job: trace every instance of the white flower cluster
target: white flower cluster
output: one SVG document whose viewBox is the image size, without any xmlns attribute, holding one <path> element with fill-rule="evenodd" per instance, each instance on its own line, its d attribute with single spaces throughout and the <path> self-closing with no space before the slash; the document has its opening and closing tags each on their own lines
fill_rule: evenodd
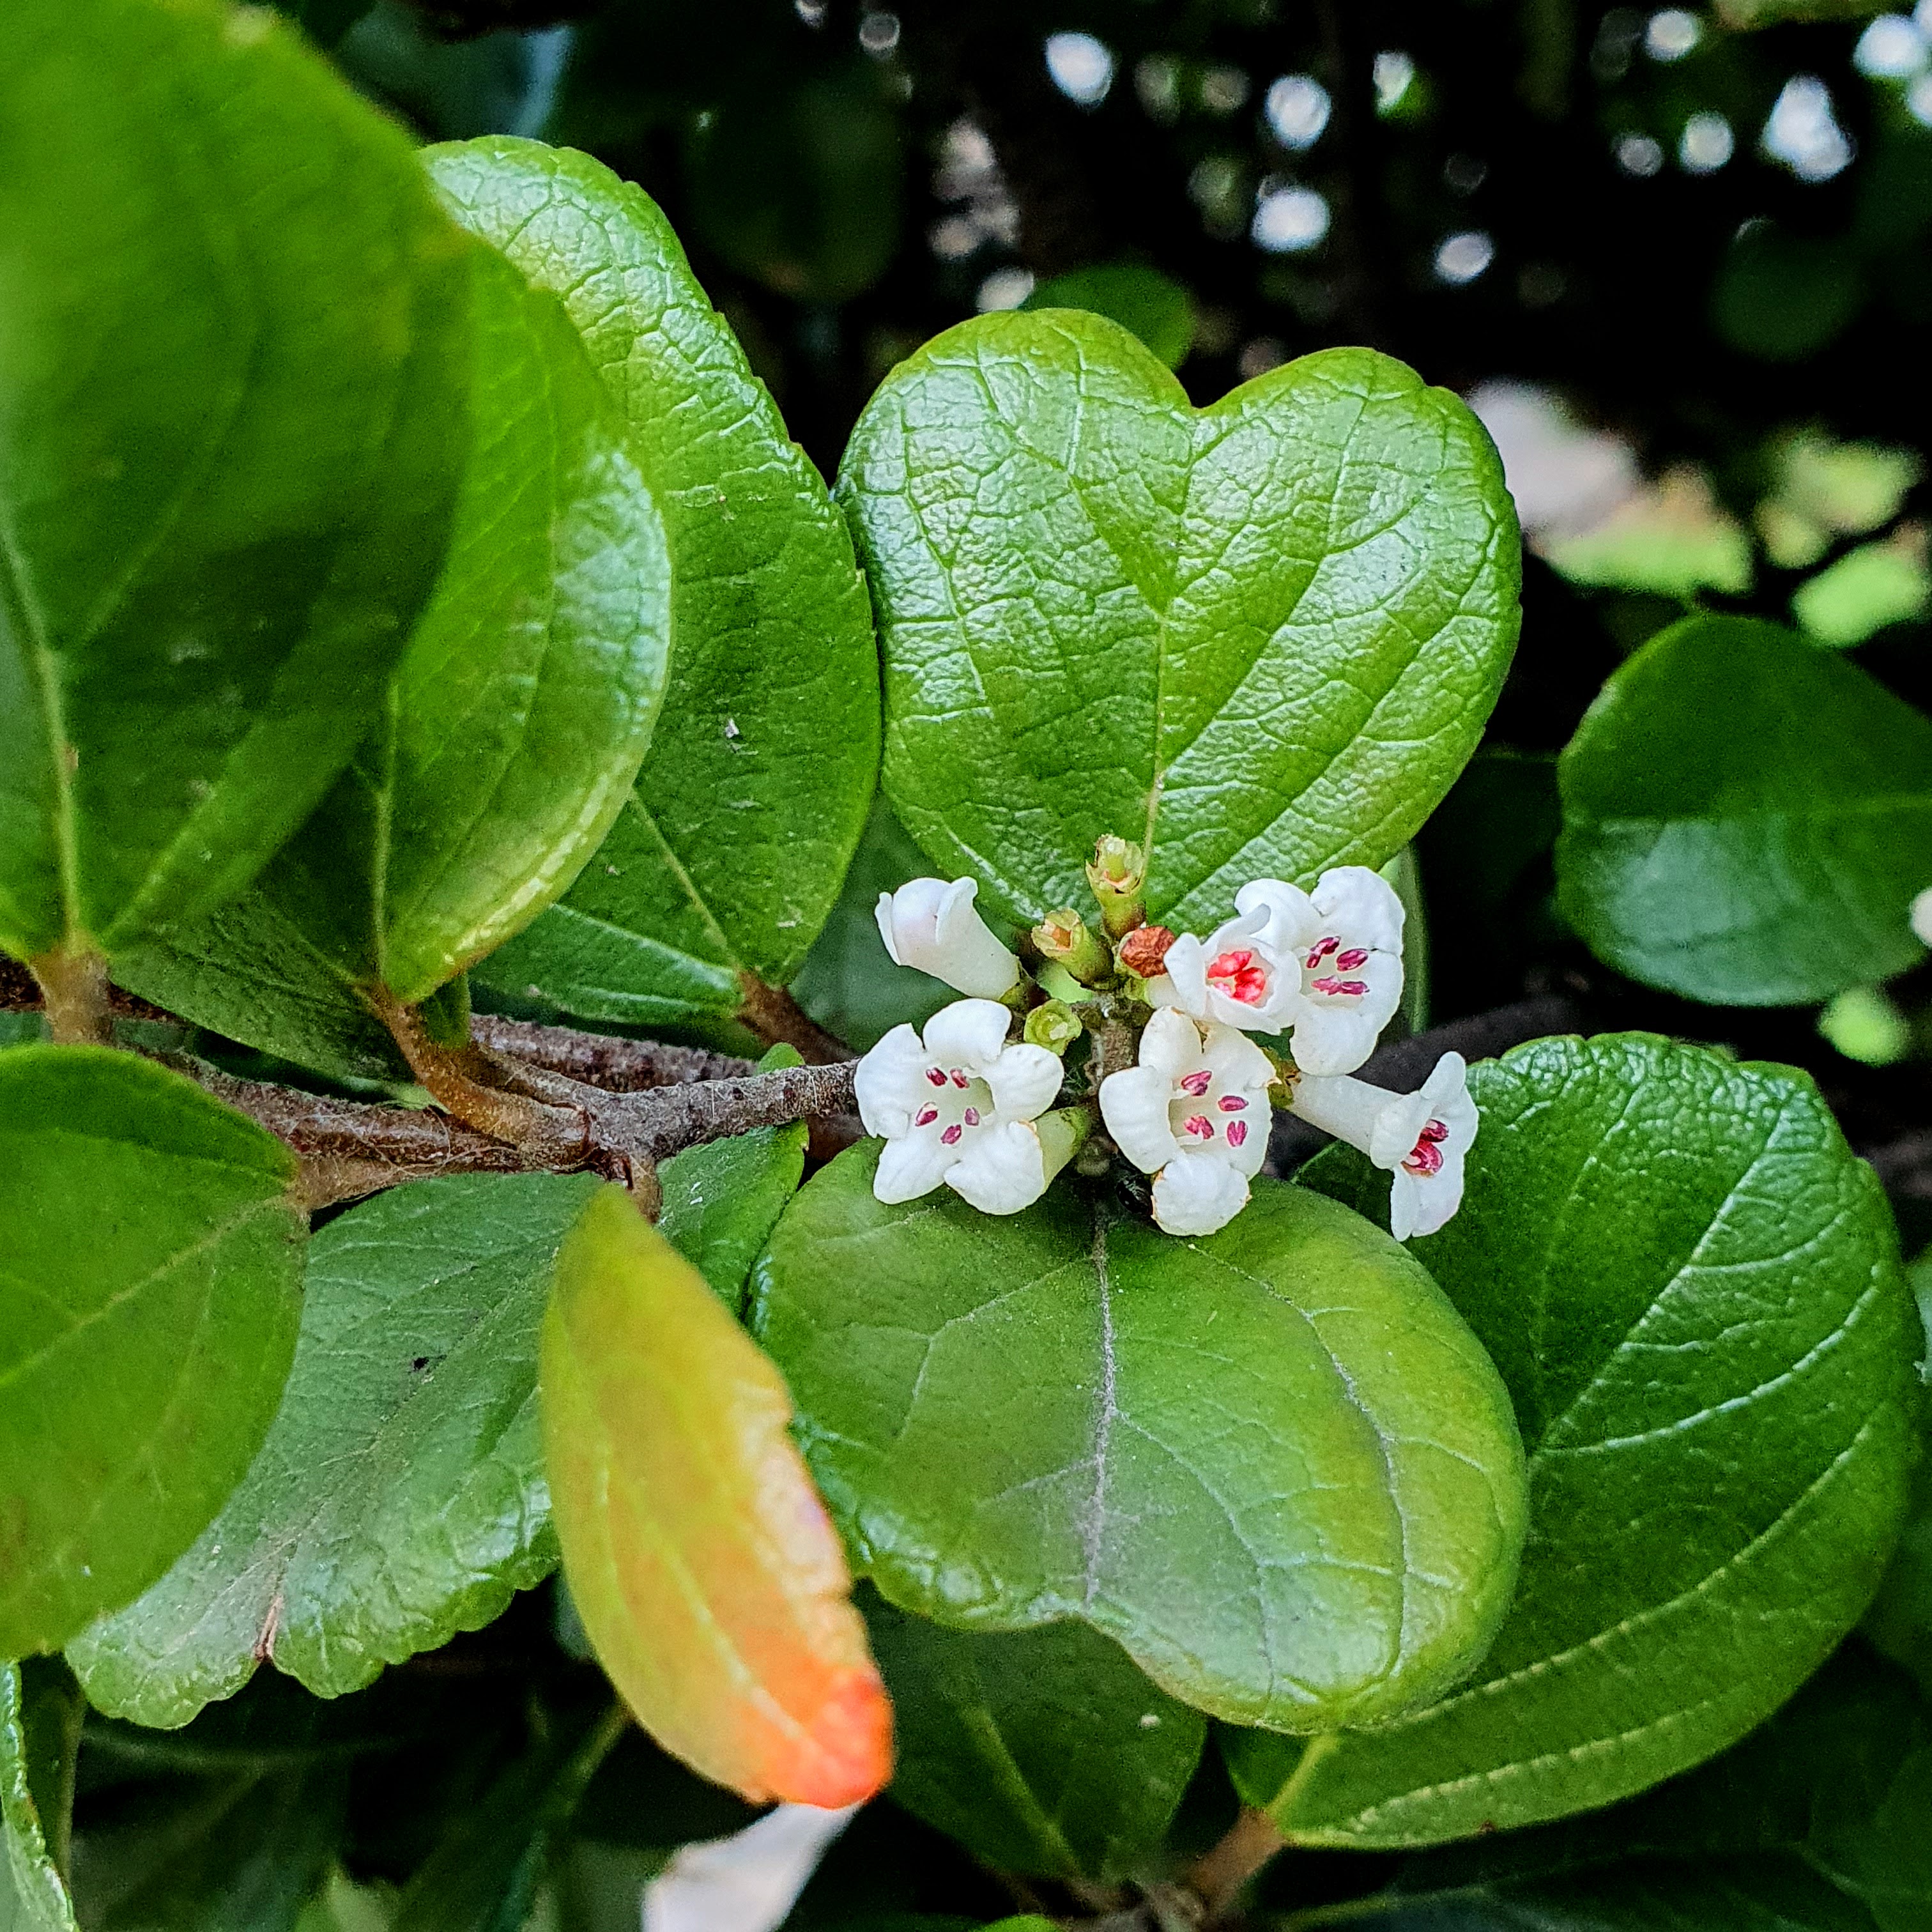
<svg viewBox="0 0 1932 1932">
<path fill-rule="evenodd" d="M 1435 1232 L 1460 1205 L 1466 1157 L 1478 1126 L 1460 1055 L 1446 1054 L 1419 1092 L 1397 1094 L 1354 1078 L 1397 1007 L 1402 988 L 1402 908 L 1398 896 L 1375 871 L 1351 866 L 1324 872 L 1311 893 L 1278 880 L 1256 880 L 1237 894 L 1234 916 L 1206 939 L 1145 926 L 1128 935 L 1119 956 L 1140 964 L 1153 1016 L 1142 1034 L 1136 1066 L 1108 1075 L 1097 1096 L 1106 1127 L 1124 1156 L 1152 1177 L 1154 1219 L 1174 1235 L 1203 1236 L 1223 1227 L 1244 1204 L 1268 1150 L 1270 1088 L 1286 1080 L 1289 1110 L 1359 1148 L 1392 1175 L 1391 1230 L 1401 1240 Z M 856 1078 L 859 1106 L 867 1130 L 886 1138 L 874 1187 L 880 1201 L 909 1201 L 945 1184 L 987 1213 L 1012 1213 L 1036 1199 L 1080 1143 L 1073 1109 L 1050 1112 L 1061 1078 L 1058 1057 L 1044 1046 L 1006 1042 L 1012 1015 L 998 1000 L 1022 982 L 1021 964 L 976 912 L 975 880 L 917 880 L 878 901 L 878 920 L 890 956 L 973 995 L 938 1013 L 923 1030 L 896 1027 L 863 1059 Z M 1294 1070 L 1285 1076 L 1247 1034 L 1288 1034 Z"/>
</svg>

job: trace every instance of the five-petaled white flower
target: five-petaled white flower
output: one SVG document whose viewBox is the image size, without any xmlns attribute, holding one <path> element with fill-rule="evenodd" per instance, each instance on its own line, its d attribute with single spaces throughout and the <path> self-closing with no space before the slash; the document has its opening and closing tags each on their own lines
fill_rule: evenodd
<svg viewBox="0 0 1932 1932">
<path fill-rule="evenodd" d="M 996 999 L 1018 983 L 1019 961 L 989 928 L 974 906 L 977 880 L 966 877 L 950 883 L 928 878 L 911 880 L 892 893 L 881 893 L 874 911 L 886 950 L 896 964 L 924 971 L 964 993 L 980 998 Z"/>
<path fill-rule="evenodd" d="M 1204 941 L 1184 934 L 1166 950 L 1162 976 L 1149 982 L 1149 998 L 1156 1004 L 1176 1006 L 1197 1018 L 1254 1031 L 1292 1031 L 1292 1052 L 1302 1070 L 1328 1076 L 1349 1072 L 1365 1061 L 1400 1000 L 1402 983 L 1401 901 L 1386 881 L 1368 868 L 1347 866 L 1322 874 L 1312 894 L 1277 879 L 1249 883 L 1236 895 L 1237 915 Z"/>
<path fill-rule="evenodd" d="M 1270 1114 L 1267 1090 L 1275 1070 L 1266 1055 L 1238 1030 L 1209 1022 L 1204 1025 L 1174 1006 L 1156 1010 L 1142 1036 L 1136 1066 L 1112 1073 L 1102 1084 L 1099 1097 L 1102 1118 L 1120 1151 L 1142 1171 L 1155 1174 L 1152 1204 L 1156 1222 L 1170 1234 L 1211 1234 L 1232 1220 L 1250 1198 L 1250 1179 L 1261 1168 L 1267 1150 Z"/>
<path fill-rule="evenodd" d="M 1436 1232 L 1454 1216 L 1462 1200 L 1465 1160 L 1480 1125 L 1478 1110 L 1467 1093 L 1466 1062 L 1459 1053 L 1445 1054 L 1419 1092 L 1396 1094 L 1352 1077 L 1304 1076 L 1294 1084 L 1290 1111 L 1365 1153 L 1374 1164 L 1391 1172 L 1390 1232 L 1400 1240 Z"/>
<path fill-rule="evenodd" d="M 873 1184 L 876 1198 L 890 1204 L 913 1200 L 944 1184 L 986 1214 L 1012 1214 L 1038 1198 L 1072 1150 L 1072 1139 L 1056 1136 L 1049 1148 L 1034 1122 L 1052 1106 L 1064 1075 L 1060 1060 L 1043 1047 L 1006 1042 L 1011 1013 L 996 1001 L 974 998 L 954 1003 L 932 1017 L 922 1035 L 909 1024 L 893 1028 L 860 1062 L 855 1082 L 860 1114 L 868 1132 L 886 1138 Z"/>
</svg>

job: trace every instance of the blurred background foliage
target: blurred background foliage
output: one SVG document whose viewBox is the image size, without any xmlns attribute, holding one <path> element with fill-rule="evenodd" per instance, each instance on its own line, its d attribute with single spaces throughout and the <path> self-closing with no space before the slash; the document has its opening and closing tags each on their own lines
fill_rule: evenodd
<svg viewBox="0 0 1932 1932">
<path fill-rule="evenodd" d="M 1148 340 L 1201 404 L 1285 359 L 1334 342 L 1372 343 L 1468 397 L 1502 446 L 1528 538 L 1524 642 L 1485 748 L 1420 842 L 1438 1021 L 1554 989 L 1576 995 L 1593 1024 L 1652 1025 L 1813 1067 L 1862 1149 L 1926 1135 L 1923 1061 L 1932 1048 L 1932 974 L 1851 989 L 1818 1012 L 1714 1010 L 1636 987 L 1590 958 L 1554 909 L 1550 853 L 1559 824 L 1553 762 L 1608 674 L 1636 645 L 1693 605 L 1791 622 L 1922 707 L 1932 705 L 1927 547 L 1928 323 L 1932 323 L 1932 0 L 1912 15 L 1838 0 L 1738 0 L 1653 10 L 1553 0 L 284 0 L 359 86 L 429 138 L 510 130 L 585 148 L 640 184 L 664 206 L 802 444 L 830 478 L 856 413 L 885 371 L 928 337 L 978 310 L 1070 303 L 1108 312 Z M 808 964 L 800 992 L 860 1042 L 893 1017 L 867 1008 L 867 920 L 856 898 Z M 1932 1162 L 1887 1172 L 1914 1246 L 1931 1230 Z M 898 848 L 889 823 L 867 847 L 881 865 Z"/>
</svg>

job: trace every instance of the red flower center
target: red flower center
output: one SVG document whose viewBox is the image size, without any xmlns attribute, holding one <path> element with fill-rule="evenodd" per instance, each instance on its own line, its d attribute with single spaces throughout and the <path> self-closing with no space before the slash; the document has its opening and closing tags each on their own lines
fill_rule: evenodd
<svg viewBox="0 0 1932 1932">
<path fill-rule="evenodd" d="M 1208 986 L 1233 1000 L 1252 1006 L 1261 1004 L 1266 995 L 1266 973 L 1252 949 L 1235 949 L 1221 954 L 1210 964 L 1206 976 Z"/>
</svg>

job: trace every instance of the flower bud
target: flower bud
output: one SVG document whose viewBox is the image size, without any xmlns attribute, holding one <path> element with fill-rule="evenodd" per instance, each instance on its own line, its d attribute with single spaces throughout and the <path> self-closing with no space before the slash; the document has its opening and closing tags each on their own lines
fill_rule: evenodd
<svg viewBox="0 0 1932 1932">
<path fill-rule="evenodd" d="M 1073 1042 L 1082 1036 L 1083 1028 L 1070 1006 L 1060 1000 L 1050 1000 L 1034 1008 L 1027 1016 L 1022 1034 L 1026 1042 L 1043 1047 L 1063 1058 Z"/>
<path fill-rule="evenodd" d="M 1032 929 L 1031 938 L 1044 958 L 1060 965 L 1076 980 L 1090 985 L 1112 976 L 1114 967 L 1112 953 L 1103 941 L 1088 927 L 1077 913 L 1068 908 L 1050 912 L 1045 920 Z"/>
<path fill-rule="evenodd" d="M 1096 840 L 1095 857 L 1085 868 L 1087 877 L 1102 911 L 1104 928 L 1109 937 L 1118 939 L 1141 924 L 1144 916 L 1145 854 L 1142 847 L 1110 834 Z"/>
<path fill-rule="evenodd" d="M 970 996 L 997 1000 L 1019 982 L 1018 961 L 988 927 L 974 906 L 977 882 L 967 878 L 949 883 L 934 879 L 914 880 L 893 893 L 881 893 L 876 908 L 877 922 L 886 950 L 896 964 L 920 970 Z"/>
<path fill-rule="evenodd" d="M 1167 951 L 1175 942 L 1176 934 L 1168 928 L 1158 925 L 1143 925 L 1127 933 L 1117 949 L 1119 963 L 1124 970 L 1143 979 L 1152 978 L 1161 972 Z"/>
</svg>

